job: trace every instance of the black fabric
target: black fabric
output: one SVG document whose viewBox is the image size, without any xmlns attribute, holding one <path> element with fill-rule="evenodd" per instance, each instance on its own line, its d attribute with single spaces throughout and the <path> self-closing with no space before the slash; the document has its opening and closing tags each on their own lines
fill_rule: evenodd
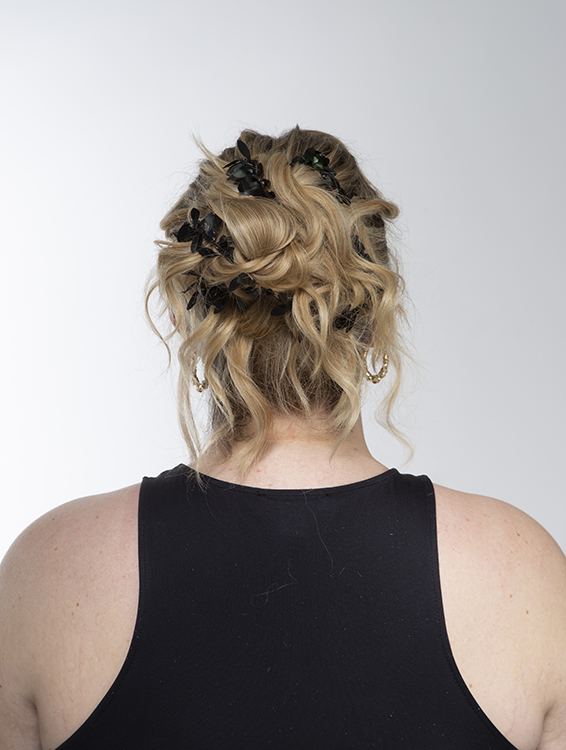
<svg viewBox="0 0 566 750">
<path fill-rule="evenodd" d="M 393 469 L 372 479 L 341 487 L 306 491 L 260 490 L 209 480 L 203 492 L 185 466 L 143 481 L 140 499 L 140 603 L 133 641 L 123 668 L 108 694 L 85 724 L 59 748 L 66 750 L 155 750 L 314 749 L 379 748 L 383 750 L 508 750 L 514 748 L 485 716 L 463 682 L 452 657 L 443 618 L 439 581 L 433 486 L 427 478 L 402 475 Z"/>
</svg>

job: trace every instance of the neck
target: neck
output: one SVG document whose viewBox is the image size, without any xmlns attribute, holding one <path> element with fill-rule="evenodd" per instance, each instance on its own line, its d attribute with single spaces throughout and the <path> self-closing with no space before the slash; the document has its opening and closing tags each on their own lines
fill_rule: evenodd
<svg viewBox="0 0 566 750">
<path fill-rule="evenodd" d="M 273 423 L 265 450 L 256 465 L 244 476 L 239 469 L 239 457 L 244 445 L 237 444 L 228 459 L 220 461 L 212 454 L 205 455 L 201 461 L 200 469 L 202 473 L 222 480 L 256 487 L 290 489 L 337 486 L 367 479 L 385 471 L 386 467 L 374 459 L 368 449 L 364 435 L 361 416 L 342 443 L 335 450 L 336 438 L 329 430 L 325 420 L 305 420 L 277 416 Z"/>
</svg>

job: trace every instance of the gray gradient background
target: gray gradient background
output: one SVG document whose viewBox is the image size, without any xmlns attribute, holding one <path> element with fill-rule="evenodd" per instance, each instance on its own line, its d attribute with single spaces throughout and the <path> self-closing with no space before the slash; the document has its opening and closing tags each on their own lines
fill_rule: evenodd
<svg viewBox="0 0 566 750">
<path fill-rule="evenodd" d="M 413 346 L 420 365 L 409 378 L 401 412 L 416 455 L 404 468 L 455 488 L 501 497 L 533 515 L 566 547 L 564 465 L 566 265 L 563 228 L 565 199 L 564 4 L 561 0 L 439 0 L 271 2 L 267 0 L 188 2 L 33 2 L 5 5 L 0 24 L 2 91 L 2 294 L 2 483 L 0 555 L 19 531 L 39 514 L 72 498 L 124 486 L 183 461 L 184 451 L 177 427 L 171 376 L 162 376 L 166 355 L 146 326 L 142 313 L 143 285 L 152 263 L 159 219 L 189 178 L 196 153 L 189 133 L 199 134 L 213 151 L 233 142 L 242 126 L 276 133 L 297 123 L 341 136 L 360 158 L 371 179 L 401 207 L 399 248 L 412 302 Z M 375 456 L 388 465 L 403 466 L 404 451 L 366 417 L 368 439 Z"/>
</svg>

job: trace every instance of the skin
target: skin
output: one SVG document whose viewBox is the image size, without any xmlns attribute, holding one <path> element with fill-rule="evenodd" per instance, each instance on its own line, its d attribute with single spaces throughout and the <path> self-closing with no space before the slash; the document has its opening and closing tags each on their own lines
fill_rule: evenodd
<svg viewBox="0 0 566 750">
<path fill-rule="evenodd" d="M 0 750 L 54 750 L 85 721 L 112 684 L 126 656 L 135 624 L 138 593 L 137 512 L 139 484 L 107 494 L 76 500 L 51 511 L 31 525 L 14 544 L 0 568 Z M 517 509 L 496 500 L 436 487 L 441 581 L 448 632 L 456 661 L 473 695 L 500 731 L 520 750 L 564 750 L 566 746 L 566 560 L 554 541 L 537 523 Z M 340 485 L 369 478 L 387 470 L 367 450 L 360 421 L 331 459 L 332 443 L 322 425 L 277 420 L 266 453 L 250 475 L 239 476 L 237 454 L 222 464 L 212 454 L 205 459 L 201 471 L 219 479 L 266 488 L 299 488 Z"/>
</svg>

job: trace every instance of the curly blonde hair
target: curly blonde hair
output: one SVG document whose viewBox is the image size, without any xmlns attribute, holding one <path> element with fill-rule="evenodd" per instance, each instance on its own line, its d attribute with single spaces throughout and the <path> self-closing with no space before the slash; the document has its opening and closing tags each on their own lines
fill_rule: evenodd
<svg viewBox="0 0 566 750">
<path fill-rule="evenodd" d="M 372 369 L 379 369 L 383 353 L 389 355 L 391 382 L 382 404 L 383 424 L 396 435 L 390 412 L 399 387 L 403 346 L 398 325 L 403 316 L 403 284 L 386 242 L 388 223 L 398 215 L 398 209 L 370 184 L 345 146 L 330 134 L 297 128 L 273 138 L 246 130 L 239 136 L 254 160 L 262 165 L 264 181 L 273 197 L 240 194 L 236 180 L 227 178 L 230 163 L 240 156 L 234 146 L 216 156 L 201 147 L 205 155 L 198 176 L 160 223 L 167 239 L 155 243 L 159 249 L 155 275 L 148 289 L 146 307 L 153 292 L 158 289 L 165 310 L 169 311 L 174 327 L 164 341 L 178 335 L 180 372 L 178 391 L 180 424 L 196 471 L 203 451 L 212 450 L 227 459 L 237 442 L 244 441 L 238 458 L 244 476 L 263 453 L 274 415 L 324 417 L 339 446 L 359 417 L 368 349 Z M 179 231 L 196 209 L 204 216 L 214 214 L 219 225 L 218 235 L 228 238 L 230 253 L 199 253 L 190 242 L 177 240 Z M 195 370 L 200 359 L 210 390 L 210 433 L 203 449 L 190 403 Z M 345 201 L 319 171 L 299 160 L 309 148 L 326 156 L 341 191 L 349 197 Z M 194 288 L 231 290 L 223 309 L 212 308 Z M 253 298 L 248 288 L 231 283 L 242 273 L 257 287 Z M 289 311 L 283 314 L 271 314 L 282 298 L 288 301 Z M 214 249 L 211 240 L 201 236 L 204 245 Z"/>
</svg>

